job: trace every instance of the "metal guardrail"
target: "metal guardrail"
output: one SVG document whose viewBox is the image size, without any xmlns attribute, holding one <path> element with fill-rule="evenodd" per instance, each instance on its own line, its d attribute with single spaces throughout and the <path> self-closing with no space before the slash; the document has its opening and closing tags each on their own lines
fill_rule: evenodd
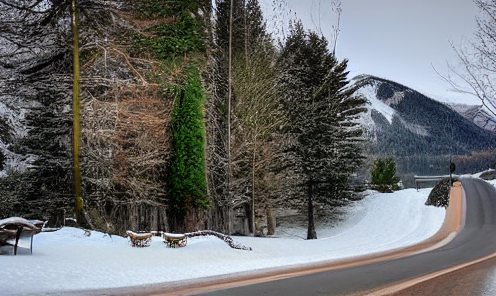
<svg viewBox="0 0 496 296">
<path fill-rule="evenodd" d="M 414 176 L 414 180 L 416 185 L 416 189 L 419 190 L 420 188 L 420 183 L 427 182 L 439 181 L 443 179 L 448 178 L 451 176 L 449 175 L 429 176 L 416 176 L 418 175 Z M 457 177 L 457 175 L 452 175 L 452 177 Z"/>
</svg>

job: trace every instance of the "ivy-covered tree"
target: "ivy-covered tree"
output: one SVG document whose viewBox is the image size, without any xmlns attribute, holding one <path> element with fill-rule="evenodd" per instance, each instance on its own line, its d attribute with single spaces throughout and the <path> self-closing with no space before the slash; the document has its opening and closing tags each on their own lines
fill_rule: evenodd
<svg viewBox="0 0 496 296">
<path fill-rule="evenodd" d="M 349 183 L 351 175 L 363 160 L 360 146 L 362 131 L 356 120 L 361 112 L 365 111 L 363 98 L 353 96 L 353 89 L 349 85 L 346 72 L 347 60 L 338 62 L 335 56 L 329 52 L 327 40 L 313 32 L 305 32 L 301 22 L 297 22 L 291 30 L 290 34 L 283 46 L 279 62 L 281 95 L 288 123 L 285 128 L 290 144 L 286 152 L 286 168 L 292 170 L 297 177 L 293 178 L 299 187 L 292 198 L 296 198 L 304 192 L 305 199 L 297 199 L 307 203 L 308 223 L 307 239 L 317 239 L 314 223 L 314 201 L 332 205 L 348 197 L 350 189 Z"/>
<path fill-rule="evenodd" d="M 182 89 L 179 89 L 174 108 L 172 126 L 173 132 L 173 153 L 174 153 L 169 180 L 170 186 L 170 194 L 169 225 L 176 230 L 181 230 L 194 231 L 195 226 L 189 225 L 185 225 L 185 219 L 188 211 L 192 212 L 199 209 L 205 209 L 209 207 L 209 202 L 206 192 L 205 167 L 205 136 L 202 110 L 204 101 L 205 100 L 199 75 L 196 71 L 190 69 L 189 78 Z"/>
<path fill-rule="evenodd" d="M 144 49 L 151 50 L 155 57 L 164 60 L 177 58 L 181 58 L 192 52 L 200 52 L 204 51 L 204 19 L 199 14 L 203 14 L 206 9 L 211 5 L 208 0 L 182 0 L 174 1 L 152 0 L 142 0 L 138 1 L 126 0 L 135 11 L 136 16 L 143 20 L 155 20 L 156 24 L 149 27 L 144 31 L 147 33 L 140 36 L 136 43 L 140 49 Z M 136 55 L 144 54 L 142 51 Z"/>
<path fill-rule="evenodd" d="M 400 189 L 398 183 L 400 180 L 396 175 L 396 164 L 394 160 L 390 158 L 383 159 L 379 158 L 374 163 L 371 173 L 371 178 L 372 188 L 381 192 L 392 192 L 396 190 Z"/>
</svg>

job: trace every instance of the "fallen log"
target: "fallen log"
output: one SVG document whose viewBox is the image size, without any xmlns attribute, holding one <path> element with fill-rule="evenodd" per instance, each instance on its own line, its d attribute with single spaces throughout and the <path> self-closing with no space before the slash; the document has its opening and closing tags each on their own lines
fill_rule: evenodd
<svg viewBox="0 0 496 296">
<path fill-rule="evenodd" d="M 237 243 L 235 243 L 231 237 L 227 235 L 210 230 L 201 230 L 203 231 L 198 231 L 190 233 L 186 233 L 185 235 L 186 237 L 205 236 L 209 236 L 209 235 L 217 237 L 227 243 L 231 248 L 243 250 L 247 250 L 251 251 L 252 249 L 251 247 L 247 247 Z"/>
</svg>

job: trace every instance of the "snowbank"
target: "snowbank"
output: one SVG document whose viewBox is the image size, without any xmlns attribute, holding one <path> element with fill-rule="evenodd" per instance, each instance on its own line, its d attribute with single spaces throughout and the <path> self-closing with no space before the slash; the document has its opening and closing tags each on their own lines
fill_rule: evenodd
<svg viewBox="0 0 496 296">
<path fill-rule="evenodd" d="M 77 290 L 122 287 L 167 282 L 275 267 L 346 258 L 398 248 L 417 243 L 433 235 L 441 227 L 445 214 L 445 209 L 424 206 L 430 189 L 423 189 L 418 192 L 412 188 L 389 194 L 384 194 L 373 192 L 366 198 L 347 208 L 347 218 L 332 229 L 317 229 L 319 240 L 303 240 L 294 236 L 273 238 L 234 237 L 234 240 L 246 246 L 252 247 L 253 251 L 245 251 L 233 249 L 216 237 L 200 237 L 188 239 L 187 248 L 168 249 L 160 238 L 154 237 L 149 248 L 131 248 L 127 238 L 112 236 L 93 231 L 88 238 L 81 229 L 66 228 L 50 233 L 40 233 L 34 237 L 33 255 L 0 256 L 0 295 L 28 295 Z M 304 233 L 304 229 L 299 229 L 300 233 Z"/>
</svg>

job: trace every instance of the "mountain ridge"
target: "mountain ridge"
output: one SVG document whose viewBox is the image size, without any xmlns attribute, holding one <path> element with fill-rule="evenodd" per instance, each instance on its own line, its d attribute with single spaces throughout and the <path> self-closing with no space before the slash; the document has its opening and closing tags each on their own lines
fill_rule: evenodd
<svg viewBox="0 0 496 296">
<path fill-rule="evenodd" d="M 490 131 L 496 132 L 496 117 L 488 112 L 484 106 L 480 105 L 453 104 L 449 104 L 452 108 L 464 117 L 473 122 L 480 127 Z"/>
<path fill-rule="evenodd" d="M 380 78 L 369 75 L 360 75 L 351 80 L 356 90 L 355 94 L 367 98 L 367 111 L 361 116 L 360 121 L 364 129 L 364 135 L 366 139 L 365 151 L 369 158 L 386 157 L 392 157 L 397 161 L 399 174 L 408 178 L 416 174 L 446 174 L 450 157 L 471 155 L 473 152 L 494 149 L 496 142 L 496 133 L 482 128 L 450 106 L 430 98 L 408 87 L 387 79 Z M 470 173 L 468 167 L 461 166 L 457 172 L 461 173 Z"/>
</svg>

